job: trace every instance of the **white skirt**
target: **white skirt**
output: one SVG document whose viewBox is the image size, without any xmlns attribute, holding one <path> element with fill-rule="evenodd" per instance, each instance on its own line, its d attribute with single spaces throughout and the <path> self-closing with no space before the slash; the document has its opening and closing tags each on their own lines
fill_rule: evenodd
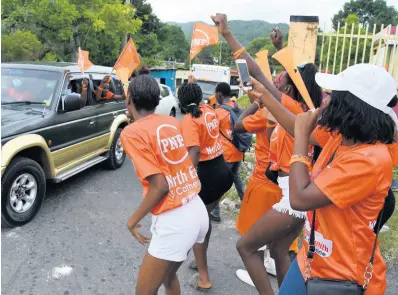
<svg viewBox="0 0 398 295">
<path fill-rule="evenodd" d="M 282 191 L 282 198 L 279 203 L 275 204 L 272 208 L 276 211 L 283 213 L 288 213 L 288 214 L 297 218 L 305 219 L 306 217 L 306 212 L 297 211 L 292 209 L 290 204 L 289 193 L 289 176 L 285 176 L 283 177 L 278 177 L 278 184 Z"/>
</svg>

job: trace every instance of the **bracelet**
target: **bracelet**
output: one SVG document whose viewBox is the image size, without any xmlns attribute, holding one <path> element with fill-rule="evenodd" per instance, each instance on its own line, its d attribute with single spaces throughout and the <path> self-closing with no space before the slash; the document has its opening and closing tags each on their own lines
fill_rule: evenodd
<svg viewBox="0 0 398 295">
<path fill-rule="evenodd" d="M 246 50 L 244 49 L 246 48 L 242 47 L 233 53 L 234 57 L 235 60 L 239 58 L 238 57 Z"/>
<path fill-rule="evenodd" d="M 276 127 L 277 123 L 271 123 L 273 124 L 269 123 L 268 122 L 270 121 L 267 121 L 266 127 L 268 128 L 272 128 Z"/>
<path fill-rule="evenodd" d="M 289 163 L 290 166 L 295 163 L 298 162 L 305 164 L 309 169 L 311 166 L 309 159 L 307 156 L 295 155 L 293 155 L 290 160 Z"/>
<path fill-rule="evenodd" d="M 99 92 L 100 91 L 103 91 L 103 88 L 102 87 L 98 87 Z"/>
<path fill-rule="evenodd" d="M 82 90 L 83 91 L 87 91 L 87 87 L 83 87 Z"/>
<path fill-rule="evenodd" d="M 256 101 L 252 102 L 258 106 L 258 109 L 262 109 L 261 108 L 260 104 Z"/>
</svg>

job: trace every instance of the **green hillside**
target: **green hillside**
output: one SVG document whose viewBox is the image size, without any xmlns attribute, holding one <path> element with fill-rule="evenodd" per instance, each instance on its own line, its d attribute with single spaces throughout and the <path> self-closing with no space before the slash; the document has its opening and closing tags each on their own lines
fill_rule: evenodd
<svg viewBox="0 0 398 295">
<path fill-rule="evenodd" d="M 272 24 L 264 21 L 258 20 L 248 21 L 236 20 L 232 20 L 229 25 L 233 33 L 237 38 L 244 46 L 248 46 L 251 40 L 260 37 L 268 37 L 271 32 L 272 32 L 272 28 L 278 27 L 286 37 L 289 29 L 289 25 L 281 23 L 277 24 Z M 173 24 L 179 26 L 183 31 L 187 39 L 190 40 L 193 28 L 195 22 L 181 23 L 170 22 L 167 24 Z"/>
</svg>

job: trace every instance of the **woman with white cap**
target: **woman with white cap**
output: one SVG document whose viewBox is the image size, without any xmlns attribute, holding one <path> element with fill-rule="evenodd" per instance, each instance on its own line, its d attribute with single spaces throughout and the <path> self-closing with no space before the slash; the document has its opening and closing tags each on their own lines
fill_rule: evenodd
<svg viewBox="0 0 398 295">
<path fill-rule="evenodd" d="M 294 152 L 290 162 L 290 202 L 293 209 L 301 211 L 308 211 L 305 225 L 303 247 L 290 268 L 281 287 L 279 294 L 362 294 L 366 289 L 366 294 L 384 294 L 386 287 L 386 265 L 379 250 L 377 233 L 379 229 L 374 230 L 374 226 L 383 214 L 384 200 L 391 185 L 393 167 L 398 163 L 398 146 L 395 142 L 397 117 L 392 109 L 398 102 L 395 81 L 384 68 L 368 64 L 357 64 L 337 75 L 317 74 L 316 81 L 323 88 L 332 90 L 331 99 L 325 107 L 295 116 L 284 107 L 257 81 L 253 81 L 253 94 L 258 96 L 280 124 L 295 137 Z M 307 149 L 309 143 L 321 146 L 323 150 L 315 164 L 310 175 L 309 170 L 310 163 L 307 157 Z M 259 247 L 268 241 L 258 241 Z"/>
</svg>

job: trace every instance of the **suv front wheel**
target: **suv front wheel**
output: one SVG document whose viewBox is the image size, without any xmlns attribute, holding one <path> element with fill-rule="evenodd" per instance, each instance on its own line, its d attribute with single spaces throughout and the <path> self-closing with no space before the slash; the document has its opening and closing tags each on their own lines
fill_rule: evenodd
<svg viewBox="0 0 398 295">
<path fill-rule="evenodd" d="M 123 164 L 125 160 L 126 156 L 126 154 L 122 147 L 120 139 L 120 135 L 123 129 L 122 128 L 118 128 L 115 133 L 113 140 L 112 145 L 109 152 L 109 157 L 106 163 L 109 168 L 115 170 L 120 168 Z"/>
<path fill-rule="evenodd" d="M 21 226 L 31 221 L 39 210 L 45 196 L 46 186 L 46 179 L 44 171 L 38 163 L 28 158 L 22 157 L 17 157 L 11 161 L 2 177 L 1 185 L 2 209 L 2 220 L 4 224 L 10 227 L 17 226 Z"/>
</svg>

